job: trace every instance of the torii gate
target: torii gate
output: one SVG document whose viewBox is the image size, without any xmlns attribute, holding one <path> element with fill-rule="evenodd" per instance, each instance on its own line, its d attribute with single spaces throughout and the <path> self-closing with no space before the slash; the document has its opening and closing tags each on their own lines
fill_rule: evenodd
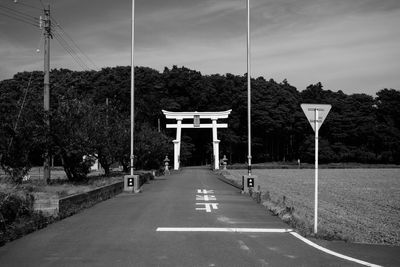
<svg viewBox="0 0 400 267">
<path fill-rule="evenodd" d="M 165 128 L 176 128 L 176 140 L 173 140 L 174 146 L 174 170 L 179 170 L 180 160 L 181 134 L 181 128 L 212 128 L 213 138 L 213 144 L 214 166 L 215 169 L 219 169 L 219 144 L 220 140 L 217 139 L 217 128 L 227 128 L 229 124 L 225 123 L 217 124 L 217 119 L 227 119 L 232 110 L 216 112 L 174 112 L 162 110 L 167 119 L 175 119 L 177 122 L 177 124 L 167 124 Z M 193 119 L 193 123 L 189 124 L 182 124 L 182 119 Z M 211 119 L 212 123 L 201 124 L 199 119 Z"/>
</svg>

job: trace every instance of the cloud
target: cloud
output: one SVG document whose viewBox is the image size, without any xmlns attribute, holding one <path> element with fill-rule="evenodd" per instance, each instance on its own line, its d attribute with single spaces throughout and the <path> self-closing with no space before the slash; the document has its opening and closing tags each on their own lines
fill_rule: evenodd
<svg viewBox="0 0 400 267">
<path fill-rule="evenodd" d="M 265 25 L 258 25 L 252 35 L 252 45 L 253 71 L 254 75 L 262 75 L 279 80 L 286 78 L 293 84 L 301 90 L 310 84 L 320 81 L 329 89 L 340 90 L 353 93 L 362 91 L 372 94 L 383 87 L 399 87 L 399 79 L 394 78 L 400 64 L 394 62 L 392 58 L 399 58 L 398 47 L 400 43 L 400 31 L 398 27 L 400 20 L 399 5 L 391 1 L 392 5 L 382 5 L 387 7 L 374 10 L 373 5 L 367 5 L 370 1 L 354 1 L 350 4 L 344 1 L 299 1 L 302 5 L 298 7 L 289 5 L 292 1 L 280 1 L 268 6 L 271 2 L 264 3 L 257 8 L 259 21 L 263 15 L 267 19 Z"/>
<path fill-rule="evenodd" d="M 303 90 L 307 85 L 320 81 L 329 89 L 354 92 L 360 89 L 371 94 L 383 87 L 399 87 L 399 78 L 397 74 L 399 69 L 400 19 L 400 0 L 278 0 L 251 0 L 252 56 L 252 76 L 263 76 L 280 80 L 287 78 L 291 84 Z M 152 67 L 161 70 L 166 66 L 183 65 L 200 71 L 205 74 L 218 73 L 227 73 L 242 74 L 246 72 L 246 2 L 242 0 L 137 0 L 135 18 L 136 16 L 135 64 Z M 95 5 L 90 1 L 74 1 L 54 1 L 55 16 L 57 20 L 86 54 L 99 66 L 130 65 L 130 39 L 131 11 L 130 1 L 116 1 L 96 0 Z M 24 67 L 33 67 L 34 62 L 24 61 L 23 52 L 12 47 L 35 48 L 36 44 L 25 45 L 23 29 L 17 35 L 15 29 L 3 31 L 4 26 L 0 25 L 0 32 L 5 33 L 0 38 L 7 41 L 9 45 L 0 47 L 0 54 L 3 65 L 7 65 L 8 72 Z M 52 67 L 68 67 L 79 69 L 70 56 L 53 39 L 52 50 Z M 11 53 L 15 58 L 7 56 Z"/>
</svg>

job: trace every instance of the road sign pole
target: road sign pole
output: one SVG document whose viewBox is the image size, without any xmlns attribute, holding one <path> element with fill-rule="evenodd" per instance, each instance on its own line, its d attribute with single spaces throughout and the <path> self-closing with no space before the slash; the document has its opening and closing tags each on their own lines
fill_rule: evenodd
<svg viewBox="0 0 400 267">
<path fill-rule="evenodd" d="M 316 107 L 315 112 L 315 198 L 314 217 L 314 234 L 318 233 L 317 232 L 318 209 L 318 110 Z"/>
<path fill-rule="evenodd" d="M 323 123 L 331 108 L 331 105 L 327 104 L 301 104 L 301 107 L 315 133 L 315 191 L 314 224 L 314 234 L 318 233 L 317 232 L 318 208 L 318 136 L 319 128 Z"/>
</svg>

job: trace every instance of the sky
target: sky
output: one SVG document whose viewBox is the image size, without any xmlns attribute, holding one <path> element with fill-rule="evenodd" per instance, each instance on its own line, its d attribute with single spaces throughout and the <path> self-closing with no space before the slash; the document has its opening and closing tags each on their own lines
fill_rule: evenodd
<svg viewBox="0 0 400 267">
<path fill-rule="evenodd" d="M 400 0 L 250 0 L 251 14 L 251 76 L 255 78 L 260 76 L 280 82 L 285 79 L 300 91 L 320 81 L 326 89 L 334 91 L 342 90 L 345 94 L 362 93 L 372 95 L 384 88 L 400 89 Z M 131 0 L 0 0 L 0 80 L 11 78 L 19 71 L 43 70 L 43 37 L 40 29 L 10 17 L 10 8 L 38 18 L 43 12 L 42 4 L 50 4 L 52 16 L 64 32 L 61 37 L 73 46 L 86 66 L 77 63 L 56 38 L 51 40 L 51 68 L 65 68 L 77 70 L 130 65 L 131 41 Z M 197 70 L 206 75 L 230 73 L 240 75 L 246 74 L 246 0 L 135 0 L 135 42 L 134 65 L 149 67 L 161 71 L 166 67 L 170 68 L 175 65 Z"/>
</svg>

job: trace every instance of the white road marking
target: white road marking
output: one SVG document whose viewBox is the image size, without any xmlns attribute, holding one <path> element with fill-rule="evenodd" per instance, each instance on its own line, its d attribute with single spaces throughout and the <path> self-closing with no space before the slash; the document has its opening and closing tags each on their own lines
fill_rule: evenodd
<svg viewBox="0 0 400 267">
<path fill-rule="evenodd" d="M 214 194 L 214 190 L 199 189 L 198 188 L 197 193 L 202 194 Z"/>
<path fill-rule="evenodd" d="M 375 267 L 380 267 L 382 266 L 360 260 L 341 254 L 330 250 L 320 246 L 303 237 L 295 232 L 290 232 L 290 234 L 291 234 L 302 241 L 311 246 L 328 254 L 341 258 L 346 260 L 355 262 L 366 266 Z"/>
<path fill-rule="evenodd" d="M 241 249 L 246 251 L 250 251 L 250 249 L 242 240 L 238 240 L 238 242 L 240 246 Z"/>
<path fill-rule="evenodd" d="M 196 200 L 199 201 L 216 201 L 216 197 L 213 195 L 196 195 Z"/>
<path fill-rule="evenodd" d="M 159 232 L 221 232 L 242 233 L 285 233 L 293 231 L 292 229 L 284 229 L 262 228 L 228 228 L 206 227 L 158 227 L 156 231 Z"/>
<path fill-rule="evenodd" d="M 207 212 L 211 212 L 212 209 L 218 209 L 218 203 L 196 203 L 196 205 L 204 205 L 204 208 L 196 208 L 196 210 L 205 210 Z"/>
</svg>

